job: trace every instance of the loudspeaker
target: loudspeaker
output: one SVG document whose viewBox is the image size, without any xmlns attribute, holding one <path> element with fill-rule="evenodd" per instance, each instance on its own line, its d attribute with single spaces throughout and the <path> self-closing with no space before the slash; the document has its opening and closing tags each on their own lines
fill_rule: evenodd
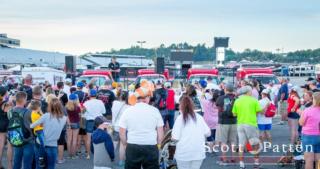
<svg viewBox="0 0 320 169">
<path fill-rule="evenodd" d="M 191 64 L 182 64 L 181 69 L 181 76 L 183 77 L 187 77 L 188 71 L 191 67 Z"/>
<path fill-rule="evenodd" d="M 76 72 L 76 57 L 74 56 L 65 56 L 65 64 L 66 72 L 68 73 L 72 73 Z"/>
<path fill-rule="evenodd" d="M 165 65 L 164 58 L 162 57 L 157 57 L 156 59 L 155 68 L 155 72 L 158 74 L 163 74 L 164 73 Z"/>
</svg>

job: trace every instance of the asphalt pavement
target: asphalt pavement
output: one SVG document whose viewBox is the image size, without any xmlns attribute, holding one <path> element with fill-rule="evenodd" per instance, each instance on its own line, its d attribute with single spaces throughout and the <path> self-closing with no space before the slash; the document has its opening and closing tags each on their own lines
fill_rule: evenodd
<svg viewBox="0 0 320 169">
<path fill-rule="evenodd" d="M 289 131 L 287 125 L 277 125 L 278 119 L 279 118 L 275 118 L 273 123 L 271 134 L 272 132 L 272 149 L 266 149 L 266 153 L 262 149 L 261 158 L 262 168 L 265 169 L 276 169 L 274 168 L 285 169 L 294 168 L 294 166 L 290 165 L 282 167 L 277 164 L 278 159 L 283 155 L 282 145 L 286 145 L 289 141 Z M 86 160 L 84 156 L 83 158 L 79 158 L 74 160 L 66 158 L 66 162 L 62 164 L 57 164 L 56 167 L 58 169 L 93 169 L 93 160 Z M 222 166 L 217 163 L 220 153 L 207 153 L 207 156 L 203 163 L 201 169 L 232 169 L 239 168 L 238 163 L 230 164 L 226 166 Z M 251 164 L 252 160 L 252 155 L 246 152 L 245 157 L 246 164 L 247 169 L 254 168 Z M 2 163 L 6 164 L 6 158 L 4 158 Z"/>
</svg>

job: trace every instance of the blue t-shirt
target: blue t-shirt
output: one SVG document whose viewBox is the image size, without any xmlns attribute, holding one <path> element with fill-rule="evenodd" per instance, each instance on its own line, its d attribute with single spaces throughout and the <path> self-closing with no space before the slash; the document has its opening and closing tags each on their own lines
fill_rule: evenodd
<svg viewBox="0 0 320 169">
<path fill-rule="evenodd" d="M 284 93 L 285 94 L 284 99 L 285 100 L 289 99 L 288 98 L 289 93 L 287 92 L 289 92 L 288 85 L 286 82 L 285 84 L 281 85 L 281 86 L 278 93 L 278 101 L 282 100 L 281 99 L 281 95 Z"/>
</svg>

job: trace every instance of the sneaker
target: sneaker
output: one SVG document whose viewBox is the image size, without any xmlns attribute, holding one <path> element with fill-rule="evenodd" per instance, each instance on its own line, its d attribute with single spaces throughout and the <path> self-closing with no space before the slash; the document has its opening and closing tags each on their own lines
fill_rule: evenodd
<svg viewBox="0 0 320 169">
<path fill-rule="evenodd" d="M 245 166 L 243 162 L 241 163 L 240 161 L 240 167 L 238 168 L 243 169 L 245 169 Z"/>
<path fill-rule="evenodd" d="M 284 125 L 284 123 L 285 122 L 281 121 L 277 124 L 280 125 Z"/>
<path fill-rule="evenodd" d="M 226 161 L 220 161 L 219 165 L 222 166 L 227 166 L 228 164 L 228 162 Z"/>
<path fill-rule="evenodd" d="M 44 168 L 46 163 L 44 158 L 43 157 L 39 157 L 39 166 L 40 168 Z"/>
<path fill-rule="evenodd" d="M 59 160 L 58 159 L 57 164 L 61 164 L 65 163 L 65 159 L 61 159 L 63 160 Z"/>
<path fill-rule="evenodd" d="M 86 158 L 88 160 L 90 160 L 90 155 L 87 155 Z"/>
<path fill-rule="evenodd" d="M 73 160 L 79 159 L 78 158 L 78 156 L 75 155 L 70 158 Z"/>
<path fill-rule="evenodd" d="M 123 161 L 119 161 L 118 163 L 118 167 L 123 168 L 125 166 L 125 162 Z"/>
</svg>

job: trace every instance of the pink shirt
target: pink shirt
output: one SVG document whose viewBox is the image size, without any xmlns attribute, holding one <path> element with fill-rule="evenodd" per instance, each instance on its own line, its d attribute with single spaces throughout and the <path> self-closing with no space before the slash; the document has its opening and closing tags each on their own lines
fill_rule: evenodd
<svg viewBox="0 0 320 169">
<path fill-rule="evenodd" d="M 210 100 L 208 100 L 203 98 L 201 99 L 201 103 L 204 113 L 204 115 L 203 116 L 206 123 L 210 129 L 216 129 L 218 122 L 218 109 L 214 103 Z"/>
<path fill-rule="evenodd" d="M 259 93 L 257 89 L 255 88 L 253 88 L 252 92 L 252 96 L 258 100 L 259 100 Z"/>
<path fill-rule="evenodd" d="M 303 117 L 305 121 L 305 122 L 302 128 L 302 134 L 309 135 L 320 135 L 320 127 L 319 129 L 320 121 L 320 107 L 315 107 L 313 106 L 304 110 Z"/>
</svg>

